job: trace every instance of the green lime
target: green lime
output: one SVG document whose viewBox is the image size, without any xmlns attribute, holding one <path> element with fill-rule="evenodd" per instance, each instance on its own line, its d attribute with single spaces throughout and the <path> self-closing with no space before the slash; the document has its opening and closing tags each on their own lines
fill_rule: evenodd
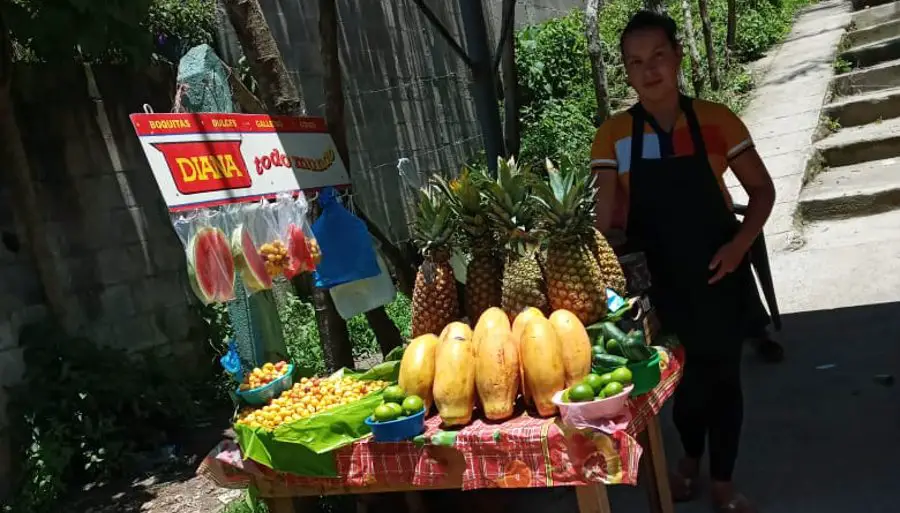
<svg viewBox="0 0 900 513">
<path fill-rule="evenodd" d="M 412 395 L 405 398 L 402 403 L 402 407 L 406 415 L 412 415 L 417 413 L 424 409 L 424 402 L 418 395 Z"/>
<path fill-rule="evenodd" d="M 620 383 L 623 385 L 627 385 L 631 383 L 633 378 L 632 373 L 627 367 L 621 367 L 614 370 L 611 374 L 613 381 Z"/>
<path fill-rule="evenodd" d="M 621 355 L 620 349 L 620 345 L 618 341 L 614 339 L 609 339 L 611 340 L 606 341 L 605 350 L 610 354 L 617 355 Z"/>
<path fill-rule="evenodd" d="M 611 371 L 600 375 L 600 382 L 597 390 L 602 390 L 606 385 L 614 381 Z"/>
<path fill-rule="evenodd" d="M 583 380 L 583 383 L 588 385 L 593 389 L 595 394 L 599 393 L 602 389 L 605 384 L 602 379 L 600 375 L 592 373 L 586 376 Z"/>
<path fill-rule="evenodd" d="M 614 381 L 609 383 L 603 388 L 602 393 L 603 397 L 611 397 L 616 395 L 622 393 L 624 388 L 622 384 Z"/>
<path fill-rule="evenodd" d="M 391 402 L 390 403 L 386 402 L 385 405 L 390 408 L 394 412 L 395 418 L 400 416 L 404 414 L 403 408 L 400 404 Z"/>
<path fill-rule="evenodd" d="M 564 390 L 562 394 L 561 399 L 563 403 L 567 403 L 571 402 L 569 395 L 569 390 L 567 389 L 565 390 Z"/>
<path fill-rule="evenodd" d="M 398 385 L 393 385 L 386 388 L 383 393 L 383 398 L 386 403 L 394 403 L 401 404 L 406 397 L 406 394 L 402 387 Z"/>
<path fill-rule="evenodd" d="M 584 383 L 579 383 L 569 389 L 569 397 L 572 402 L 581 402 L 593 400 L 596 396 L 592 387 Z"/>
<path fill-rule="evenodd" d="M 377 406 L 374 411 L 373 416 L 376 422 L 386 422 L 394 420 L 398 416 L 393 408 L 391 408 L 388 403 Z"/>
</svg>

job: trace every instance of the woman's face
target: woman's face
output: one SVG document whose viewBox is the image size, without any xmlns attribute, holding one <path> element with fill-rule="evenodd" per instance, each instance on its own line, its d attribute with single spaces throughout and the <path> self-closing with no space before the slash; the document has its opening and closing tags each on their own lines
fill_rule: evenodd
<svg viewBox="0 0 900 513">
<path fill-rule="evenodd" d="M 673 94 L 678 94 L 678 82 L 677 78 L 682 58 L 682 51 L 680 46 L 673 45 L 663 30 L 655 28 L 635 31 L 627 35 L 623 43 L 623 54 L 628 82 L 636 91 L 642 100 L 659 101 Z"/>
</svg>

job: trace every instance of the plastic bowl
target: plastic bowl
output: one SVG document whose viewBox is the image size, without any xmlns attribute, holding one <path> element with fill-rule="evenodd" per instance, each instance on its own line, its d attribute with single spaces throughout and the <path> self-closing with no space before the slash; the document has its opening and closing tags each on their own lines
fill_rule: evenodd
<svg viewBox="0 0 900 513">
<path fill-rule="evenodd" d="M 634 387 L 631 393 L 632 397 L 645 394 L 649 392 L 659 384 L 661 378 L 660 361 L 659 351 L 652 347 L 654 354 L 650 359 L 644 361 L 628 364 L 627 367 L 632 373 L 632 380 Z"/>
<path fill-rule="evenodd" d="M 425 432 L 425 409 L 415 414 L 402 419 L 384 422 L 375 422 L 371 416 L 365 419 L 365 424 L 371 428 L 375 441 L 380 442 L 397 442 L 407 440 Z"/>
<path fill-rule="evenodd" d="M 621 393 L 610 397 L 580 402 L 562 402 L 562 396 L 565 390 L 557 392 L 552 398 L 552 402 L 559 407 L 561 419 L 568 424 L 578 425 L 588 421 L 616 417 L 625 409 L 630 393 L 635 386 L 632 384 L 625 387 Z"/>
<path fill-rule="evenodd" d="M 273 381 L 261 387 L 244 391 L 238 389 L 236 395 L 243 401 L 250 405 L 258 406 L 266 404 L 272 399 L 293 386 L 293 372 L 294 368 L 293 364 L 288 364 L 286 373 Z"/>
</svg>

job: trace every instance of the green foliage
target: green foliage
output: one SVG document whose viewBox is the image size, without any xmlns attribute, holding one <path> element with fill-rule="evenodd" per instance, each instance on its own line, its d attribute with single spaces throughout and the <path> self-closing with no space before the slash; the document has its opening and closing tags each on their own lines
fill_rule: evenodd
<svg viewBox="0 0 900 513">
<path fill-rule="evenodd" d="M 67 61 L 77 56 L 89 61 L 147 63 L 152 55 L 175 58 L 193 45 L 212 42 L 215 26 L 215 0 L 12 0 L 0 3 L 0 10 L 15 40 L 30 58 L 42 61 Z"/>
<path fill-rule="evenodd" d="M 154 450 L 172 441 L 178 432 L 188 429 L 199 410 L 196 388 L 185 382 L 169 362 L 158 361 L 152 357 L 138 358 L 116 349 L 99 347 L 85 339 L 65 336 L 59 327 L 47 322 L 24 327 L 20 339 L 26 372 L 21 384 L 9 389 L 9 430 L 21 479 L 12 503 L 5 507 L 5 511 L 26 511 L 34 513 L 57 511 L 58 502 L 66 492 L 86 483 L 106 480 L 132 465 L 141 452 Z"/>
<path fill-rule="evenodd" d="M 587 165 L 593 131 L 593 120 L 596 104 L 582 10 L 575 10 L 571 14 L 520 30 L 516 35 L 516 53 L 522 105 L 522 161 L 536 162 L 548 157 L 566 167 Z M 730 63 L 726 66 L 725 51 L 727 0 L 711 0 L 709 4 L 714 43 L 722 85 L 720 91 L 711 91 L 708 84 L 703 98 L 724 103 L 737 112 L 744 106 L 752 86 L 752 79 L 745 66 L 747 62 L 758 58 L 773 45 L 783 39 L 789 31 L 794 14 L 811 0 L 737 0 L 738 23 L 734 50 Z M 613 112 L 634 102 L 633 94 L 626 82 L 625 72 L 619 50 L 619 37 L 631 15 L 643 6 L 642 0 L 612 0 L 604 5 L 599 15 L 599 25 L 611 104 Z M 701 22 L 697 5 L 692 2 L 695 35 L 701 55 L 701 69 L 707 74 Z M 681 1 L 668 1 L 668 11 L 681 28 L 683 17 Z M 692 84 L 687 56 L 683 64 L 687 84 Z"/>
</svg>

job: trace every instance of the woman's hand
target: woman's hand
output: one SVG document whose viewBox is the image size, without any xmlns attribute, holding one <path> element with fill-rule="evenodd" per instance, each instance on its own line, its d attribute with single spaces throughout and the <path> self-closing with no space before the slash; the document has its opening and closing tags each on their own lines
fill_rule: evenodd
<svg viewBox="0 0 900 513">
<path fill-rule="evenodd" d="M 719 281 L 727 275 L 734 271 L 741 263 L 745 255 L 750 247 L 739 238 L 735 238 L 721 247 L 713 257 L 709 266 L 709 270 L 716 270 L 716 273 L 709 279 L 708 283 L 713 284 Z"/>
</svg>

